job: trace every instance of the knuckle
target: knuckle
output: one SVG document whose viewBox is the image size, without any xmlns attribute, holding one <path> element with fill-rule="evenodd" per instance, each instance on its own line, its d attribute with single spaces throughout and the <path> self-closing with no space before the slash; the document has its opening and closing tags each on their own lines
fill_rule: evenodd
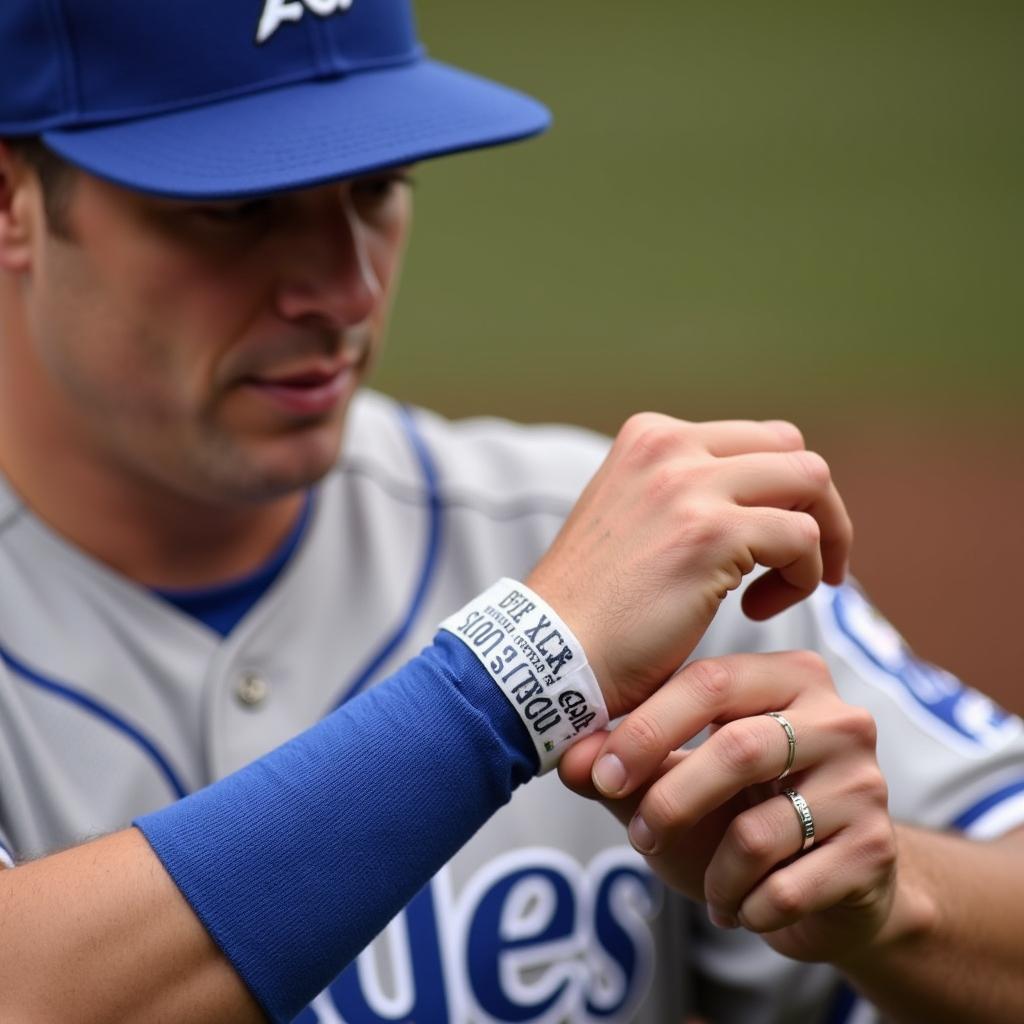
<svg viewBox="0 0 1024 1024">
<path fill-rule="evenodd" d="M 650 427 L 657 418 L 657 414 L 645 411 L 631 414 L 623 423 L 617 435 L 618 440 L 626 444 L 631 444 Z"/>
<path fill-rule="evenodd" d="M 621 429 L 617 440 L 633 458 L 642 463 L 660 460 L 677 449 L 684 431 L 685 424 L 662 414 L 650 412 L 642 412 L 629 417 Z"/>
<path fill-rule="evenodd" d="M 831 472 L 827 462 L 820 454 L 811 451 L 801 450 L 788 453 L 788 457 L 796 470 L 806 476 L 819 488 L 825 488 L 831 481 Z"/>
<path fill-rule="evenodd" d="M 804 512 L 795 512 L 793 516 L 801 538 L 807 547 L 819 547 L 821 542 L 821 528 L 819 523 L 811 514 Z"/>
<path fill-rule="evenodd" d="M 678 495 L 684 488 L 684 472 L 679 465 L 672 462 L 661 461 L 651 472 L 645 483 L 645 487 L 648 499 L 655 505 L 663 505 L 673 503 Z"/>
<path fill-rule="evenodd" d="M 865 830 L 860 836 L 858 842 L 862 858 L 876 869 L 885 872 L 895 868 L 897 859 L 897 851 L 895 839 L 892 829 L 886 823 Z"/>
<path fill-rule="evenodd" d="M 709 548 L 718 547 L 731 531 L 731 523 L 721 508 L 704 501 L 696 501 L 690 498 L 681 503 L 677 514 L 679 543 L 681 548 L 705 551 Z"/>
<path fill-rule="evenodd" d="M 836 726 L 840 732 L 859 746 L 874 750 L 877 742 L 877 724 L 872 714 L 862 707 L 851 705 L 843 705 L 843 713 L 836 718 Z"/>
<path fill-rule="evenodd" d="M 657 755 L 668 751 L 671 746 L 661 726 L 652 718 L 644 714 L 634 713 L 623 722 L 620 729 L 623 742 L 631 751 L 646 755 Z"/>
<path fill-rule="evenodd" d="M 848 773 L 846 788 L 850 794 L 872 804 L 883 806 L 887 805 L 888 793 L 888 787 L 884 777 L 877 765 L 873 763 Z"/>
<path fill-rule="evenodd" d="M 687 682 L 693 686 L 696 695 L 706 707 L 717 709 L 725 706 L 728 702 L 734 686 L 733 674 L 725 662 L 719 659 L 701 659 L 690 664 L 686 670 Z"/>
<path fill-rule="evenodd" d="M 762 864 L 770 858 L 775 842 L 774 836 L 763 820 L 754 815 L 744 814 L 735 819 L 730 827 L 733 843 L 738 854 L 746 861 L 753 864 Z"/>
<path fill-rule="evenodd" d="M 706 874 L 703 887 L 703 893 L 705 902 L 711 905 L 718 906 L 727 906 L 729 903 L 729 894 L 712 879 Z"/>
<path fill-rule="evenodd" d="M 669 828 L 685 823 L 683 813 L 678 803 L 674 800 L 668 786 L 659 783 L 654 785 L 644 797 L 640 807 L 640 812 L 647 823 L 653 830 L 657 834 Z"/>
<path fill-rule="evenodd" d="M 791 919 L 799 915 L 806 902 L 802 887 L 790 877 L 773 874 L 764 883 L 764 894 L 766 902 L 778 916 L 784 919 Z"/>
<path fill-rule="evenodd" d="M 745 778 L 754 774 L 754 770 L 764 761 L 766 752 L 765 737 L 742 722 L 730 722 L 717 731 L 709 741 L 716 747 L 718 757 L 728 770 Z"/>
<path fill-rule="evenodd" d="M 818 685 L 824 685 L 832 689 L 831 673 L 827 662 L 818 652 L 804 649 L 788 652 L 787 656 L 792 666 L 792 671 Z"/>
</svg>

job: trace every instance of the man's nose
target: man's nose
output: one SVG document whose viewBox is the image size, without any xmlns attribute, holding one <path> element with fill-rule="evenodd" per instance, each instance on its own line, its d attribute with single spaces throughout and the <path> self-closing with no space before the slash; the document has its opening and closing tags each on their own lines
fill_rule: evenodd
<svg viewBox="0 0 1024 1024">
<path fill-rule="evenodd" d="M 284 256 L 285 261 L 277 291 L 277 305 L 280 315 L 289 320 L 316 319 L 333 329 L 353 327 L 369 319 L 380 301 L 382 288 L 370 257 L 367 227 L 361 223 L 350 196 L 335 196 L 332 201 L 304 211 L 302 225 L 293 225 L 292 242 Z"/>
</svg>

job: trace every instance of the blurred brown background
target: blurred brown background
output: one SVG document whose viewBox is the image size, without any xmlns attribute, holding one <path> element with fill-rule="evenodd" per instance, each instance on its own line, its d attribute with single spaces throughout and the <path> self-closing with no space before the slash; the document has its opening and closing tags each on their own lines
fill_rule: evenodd
<svg viewBox="0 0 1024 1024">
<path fill-rule="evenodd" d="M 1023 555 L 1024 456 L 1022 231 L 1024 218 L 1024 138 L 1019 121 L 1024 82 L 1024 4 L 874 1 L 845 5 L 576 0 L 481 4 L 472 0 L 429 0 L 419 5 L 423 34 L 433 54 L 515 84 L 545 100 L 556 114 L 555 130 L 539 142 L 423 166 L 418 171 L 417 228 L 387 356 L 376 383 L 401 397 L 455 414 L 491 412 L 527 420 L 558 419 L 613 432 L 631 411 L 652 407 L 690 419 L 742 416 L 793 418 L 830 461 L 859 529 L 853 568 L 879 605 L 920 652 L 1024 711 L 1024 687 L 1017 661 L 1017 566 Z"/>
</svg>

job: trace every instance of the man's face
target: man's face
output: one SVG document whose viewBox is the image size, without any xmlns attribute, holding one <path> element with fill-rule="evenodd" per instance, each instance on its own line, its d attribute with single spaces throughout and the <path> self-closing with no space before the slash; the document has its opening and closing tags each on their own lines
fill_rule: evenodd
<svg viewBox="0 0 1024 1024">
<path fill-rule="evenodd" d="M 86 174 L 79 175 L 71 198 L 68 240 L 48 233 L 36 246 L 26 301 L 33 395 L 63 427 L 69 443 L 111 472 L 208 502 L 246 502 L 270 499 L 320 478 L 336 459 L 346 410 L 380 343 L 411 217 L 411 196 L 403 173 L 386 173 L 295 192 L 224 203 L 168 201 L 127 191 Z"/>
</svg>

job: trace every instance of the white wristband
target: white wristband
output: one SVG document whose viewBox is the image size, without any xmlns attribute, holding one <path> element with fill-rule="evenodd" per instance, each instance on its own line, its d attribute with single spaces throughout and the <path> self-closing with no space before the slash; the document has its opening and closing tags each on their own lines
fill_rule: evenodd
<svg viewBox="0 0 1024 1024">
<path fill-rule="evenodd" d="M 539 757 L 541 774 L 554 768 L 569 745 L 605 726 L 609 719 L 604 699 L 581 644 L 552 608 L 525 585 L 505 577 L 439 625 L 462 641 L 476 656 L 520 716 L 533 741 Z"/>
</svg>

